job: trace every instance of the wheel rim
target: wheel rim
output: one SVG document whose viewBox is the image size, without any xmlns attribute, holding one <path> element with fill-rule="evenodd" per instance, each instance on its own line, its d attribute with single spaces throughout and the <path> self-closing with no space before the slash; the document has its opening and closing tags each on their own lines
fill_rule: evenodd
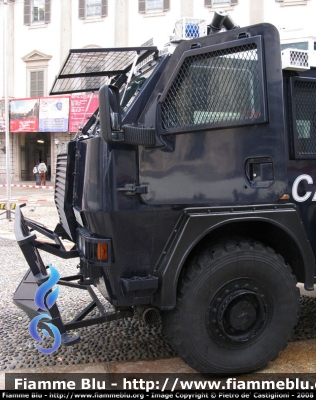
<svg viewBox="0 0 316 400">
<path fill-rule="evenodd" d="M 258 338 L 263 331 L 268 318 L 268 293 L 256 282 L 246 278 L 232 281 L 228 283 L 212 296 L 206 317 L 206 324 L 208 333 L 216 343 L 225 347 L 230 347 L 239 348 L 249 344 L 249 342 Z"/>
</svg>

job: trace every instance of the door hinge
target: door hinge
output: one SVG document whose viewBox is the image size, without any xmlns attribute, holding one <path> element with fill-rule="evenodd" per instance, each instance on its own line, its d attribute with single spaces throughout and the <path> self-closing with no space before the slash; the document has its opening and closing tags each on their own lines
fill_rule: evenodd
<svg viewBox="0 0 316 400">
<path fill-rule="evenodd" d="M 139 185 L 131 184 L 127 184 L 122 188 L 118 188 L 117 191 L 119 192 L 123 192 L 127 195 L 144 194 L 148 193 L 148 186 L 146 185 Z"/>
</svg>

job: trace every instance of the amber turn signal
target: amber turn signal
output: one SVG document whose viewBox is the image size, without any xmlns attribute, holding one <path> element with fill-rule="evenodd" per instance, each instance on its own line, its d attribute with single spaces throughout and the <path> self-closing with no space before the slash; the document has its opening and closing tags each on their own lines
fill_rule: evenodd
<svg viewBox="0 0 316 400">
<path fill-rule="evenodd" d="M 107 261 L 108 257 L 108 244 L 106 243 L 98 243 L 97 246 L 97 259 L 101 261 Z"/>
</svg>

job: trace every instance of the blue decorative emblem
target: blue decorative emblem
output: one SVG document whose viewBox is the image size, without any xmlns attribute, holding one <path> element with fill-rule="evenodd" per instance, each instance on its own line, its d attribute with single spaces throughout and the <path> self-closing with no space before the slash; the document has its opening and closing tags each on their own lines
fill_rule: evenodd
<svg viewBox="0 0 316 400">
<path fill-rule="evenodd" d="M 43 348 L 37 345 L 36 346 L 39 351 L 45 354 L 50 354 L 57 350 L 61 344 L 61 336 L 60 332 L 57 327 L 53 324 L 48 322 L 48 320 L 52 320 L 51 316 L 47 313 L 43 313 L 33 318 L 29 325 L 29 331 L 32 337 L 37 341 L 41 343 L 44 341 L 39 335 L 37 331 L 38 323 L 42 320 L 41 324 L 43 324 L 47 326 L 50 332 L 49 333 L 46 329 L 42 329 L 42 333 L 47 337 L 52 336 L 54 339 L 54 345 L 50 348 Z M 60 276 L 59 272 L 51 265 L 49 265 L 50 274 L 49 279 L 40 286 L 36 292 L 34 301 L 37 306 L 43 311 L 48 312 L 51 307 L 56 303 L 59 293 L 59 286 L 53 291 L 49 292 L 53 287 L 59 280 Z M 45 295 L 50 292 L 47 296 Z"/>
</svg>

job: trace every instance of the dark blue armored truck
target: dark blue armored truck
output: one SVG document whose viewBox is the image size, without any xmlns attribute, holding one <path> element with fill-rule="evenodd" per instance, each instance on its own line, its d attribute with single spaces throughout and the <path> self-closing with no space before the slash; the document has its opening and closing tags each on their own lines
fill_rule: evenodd
<svg viewBox="0 0 316 400">
<path fill-rule="evenodd" d="M 90 291 L 93 301 L 72 321 L 64 323 L 58 309 L 58 301 L 49 308 L 51 319 L 60 332 L 63 345 L 75 344 L 78 338 L 67 334 L 70 330 L 133 315 L 135 311 L 150 323 L 161 318 L 166 335 L 178 355 L 195 370 L 205 373 L 232 374 L 258 370 L 276 357 L 290 339 L 299 317 L 299 293 L 297 282 L 303 283 L 306 290 L 314 290 L 316 242 L 316 161 L 316 70 L 310 66 L 308 52 L 291 49 L 282 65 L 279 34 L 275 27 L 266 23 L 240 28 L 226 15 L 217 12 L 204 37 L 192 22 L 185 27 L 190 40 L 179 40 L 169 46 L 174 51 L 160 52 L 154 47 L 71 50 L 53 86 L 51 94 L 99 91 L 99 108 L 73 140 L 58 149 L 55 201 L 61 223 L 52 231 L 23 217 L 22 210 L 16 209 L 15 230 L 17 239 L 30 269 L 15 292 L 14 301 L 32 320 L 40 311 L 34 303 L 35 291 L 50 277 L 38 250 L 65 258 L 79 258 L 79 272 L 60 279 L 59 284 Z M 95 293 L 96 288 L 111 303 L 115 311 L 108 315 Z M 96 306 L 100 309 L 100 317 L 85 318 Z M 69 251 L 65 250 L 63 239 L 71 240 L 75 246 Z M 46 235 L 52 242 L 36 239 L 36 232 Z"/>
</svg>

